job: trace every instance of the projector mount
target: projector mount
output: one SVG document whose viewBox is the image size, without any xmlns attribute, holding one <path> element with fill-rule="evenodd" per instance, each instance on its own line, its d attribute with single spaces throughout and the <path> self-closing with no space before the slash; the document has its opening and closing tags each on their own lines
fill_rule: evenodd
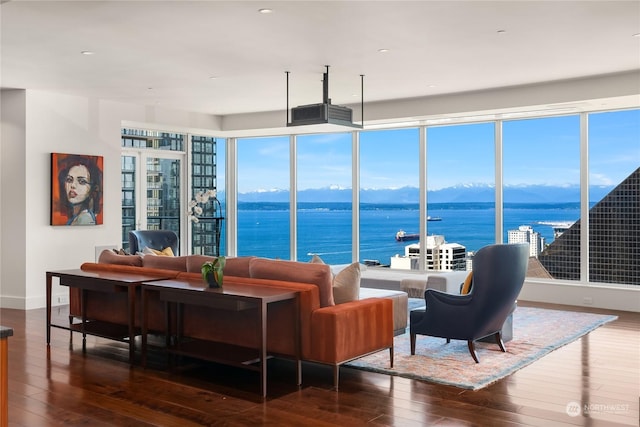
<svg viewBox="0 0 640 427">
<path fill-rule="evenodd" d="M 300 106 L 291 109 L 291 117 L 289 113 L 289 71 L 285 71 L 286 75 L 286 96 L 287 100 L 286 111 L 286 120 L 287 126 L 294 126 L 320 124 L 334 124 L 359 128 L 363 128 L 364 120 L 364 111 L 363 86 L 364 75 L 360 74 L 361 80 L 361 116 L 362 124 L 354 124 L 352 120 L 352 111 L 350 108 L 331 104 L 331 100 L 329 97 L 329 66 L 326 64 L 326 70 L 323 76 L 323 100 L 321 104 L 312 104 Z"/>
</svg>

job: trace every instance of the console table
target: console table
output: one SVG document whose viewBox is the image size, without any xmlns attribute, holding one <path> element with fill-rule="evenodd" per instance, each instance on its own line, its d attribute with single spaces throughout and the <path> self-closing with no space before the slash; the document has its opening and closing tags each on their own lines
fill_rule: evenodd
<svg viewBox="0 0 640 427">
<path fill-rule="evenodd" d="M 46 343 L 50 345 L 50 335 L 51 327 L 55 327 L 81 333 L 83 337 L 83 351 L 86 351 L 86 334 L 125 342 L 129 344 L 129 363 L 134 364 L 135 337 L 137 333 L 135 326 L 135 301 L 136 289 L 144 282 L 169 278 L 157 276 L 141 274 L 106 271 L 87 271 L 79 269 L 51 271 L 46 272 Z M 128 323 L 126 326 L 100 321 L 93 321 L 87 322 L 85 301 L 87 291 L 93 291 L 107 293 L 127 293 L 127 307 L 126 305 Z M 78 324 L 70 323 L 68 327 L 51 323 L 51 306 L 52 281 L 53 277 L 58 277 L 60 285 L 81 289 L 82 322 Z"/>
<path fill-rule="evenodd" d="M 262 396 L 266 398 L 267 384 L 267 374 L 266 363 L 268 355 L 267 348 L 267 311 L 270 304 L 283 301 L 287 301 L 295 305 L 295 318 L 299 317 L 298 291 L 266 287 L 244 286 L 240 284 L 228 284 L 220 288 L 210 288 L 201 280 L 164 280 L 143 283 L 141 300 L 142 308 L 142 365 L 146 366 L 147 341 L 148 293 L 158 292 L 160 300 L 165 302 L 165 312 L 166 336 L 171 335 L 170 314 L 170 306 L 176 306 L 176 342 L 171 345 L 167 339 L 167 349 L 170 354 L 187 355 L 201 359 L 257 371 L 259 372 Z M 207 307 L 218 310 L 247 311 L 248 315 L 253 314 L 250 310 L 256 311 L 260 334 L 259 349 L 220 342 L 196 339 L 183 339 L 182 334 L 182 313 L 184 305 L 194 305 Z M 296 327 L 292 339 L 295 343 L 297 368 L 297 384 L 301 385 L 301 365 L 299 328 Z"/>
</svg>

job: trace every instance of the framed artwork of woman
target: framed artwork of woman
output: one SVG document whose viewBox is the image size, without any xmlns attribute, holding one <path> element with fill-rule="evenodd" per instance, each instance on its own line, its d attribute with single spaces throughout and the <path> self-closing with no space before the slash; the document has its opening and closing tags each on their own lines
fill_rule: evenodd
<svg viewBox="0 0 640 427">
<path fill-rule="evenodd" d="M 51 153 L 51 225 L 66 225 L 70 226 L 99 225 L 103 223 L 102 205 L 103 201 L 103 156 Z"/>
</svg>

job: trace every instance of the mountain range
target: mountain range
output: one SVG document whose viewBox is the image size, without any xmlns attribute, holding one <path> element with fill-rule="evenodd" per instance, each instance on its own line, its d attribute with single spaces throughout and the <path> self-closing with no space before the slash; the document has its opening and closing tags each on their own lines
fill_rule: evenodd
<svg viewBox="0 0 640 427">
<path fill-rule="evenodd" d="M 503 186 L 503 200 L 512 203 L 564 203 L 580 201 L 580 191 L 579 186 L 564 186 L 531 185 L 527 186 Z M 428 191 L 427 196 L 429 203 L 493 202 L 495 198 L 495 188 L 489 185 L 476 184 L 450 187 L 437 190 Z M 419 189 L 415 187 L 403 187 L 395 189 L 363 189 L 360 194 L 360 203 L 389 203 L 398 204 L 419 203 Z M 299 190 L 297 200 L 301 202 L 351 202 L 351 189 L 328 187 L 324 188 Z M 289 202 L 289 190 L 273 190 L 242 193 L 238 194 L 238 202 Z M 612 190 L 614 186 L 591 186 L 590 191 L 590 200 L 599 200 Z"/>
</svg>

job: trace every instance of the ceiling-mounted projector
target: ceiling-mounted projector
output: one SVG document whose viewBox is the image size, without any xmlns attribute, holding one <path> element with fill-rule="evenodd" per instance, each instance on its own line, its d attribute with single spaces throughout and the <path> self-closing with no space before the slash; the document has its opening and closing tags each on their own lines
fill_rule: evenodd
<svg viewBox="0 0 640 427">
<path fill-rule="evenodd" d="M 323 75 L 323 101 L 322 103 L 299 106 L 291 109 L 291 120 L 289 120 L 289 71 L 286 72 L 287 78 L 287 126 L 293 126 L 323 124 L 331 124 L 362 128 L 363 124 L 353 124 L 352 110 L 347 107 L 331 104 L 328 91 L 329 79 L 329 67 L 327 64 L 325 73 Z M 364 119 L 363 108 L 363 99 L 361 100 L 362 116 L 362 120 Z M 361 74 L 361 86 L 364 78 Z"/>
</svg>

